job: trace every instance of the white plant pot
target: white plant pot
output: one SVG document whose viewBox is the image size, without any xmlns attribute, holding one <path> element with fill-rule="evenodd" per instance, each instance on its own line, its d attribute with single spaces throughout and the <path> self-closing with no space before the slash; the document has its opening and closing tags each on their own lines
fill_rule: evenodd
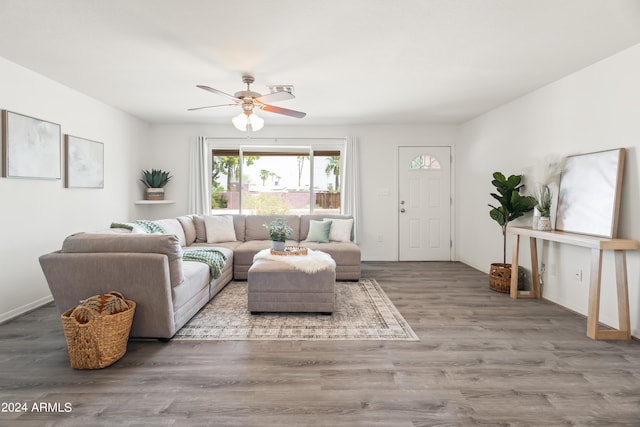
<svg viewBox="0 0 640 427">
<path fill-rule="evenodd" d="M 551 229 L 551 224 L 550 217 L 547 217 L 541 216 L 538 221 L 537 229 L 543 231 L 550 231 Z"/>
<path fill-rule="evenodd" d="M 272 245 L 273 250 L 277 251 L 281 251 L 281 252 L 285 250 L 285 242 L 275 241 L 273 241 L 273 247 Z"/>
</svg>

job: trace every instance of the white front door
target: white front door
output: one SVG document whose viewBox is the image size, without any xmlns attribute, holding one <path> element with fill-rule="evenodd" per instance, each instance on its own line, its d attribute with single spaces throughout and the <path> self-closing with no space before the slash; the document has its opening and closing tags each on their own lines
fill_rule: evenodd
<svg viewBox="0 0 640 427">
<path fill-rule="evenodd" d="M 451 260 L 451 187 L 451 148 L 441 147 L 399 147 L 398 165 L 399 175 L 399 261 L 432 261 Z"/>
</svg>

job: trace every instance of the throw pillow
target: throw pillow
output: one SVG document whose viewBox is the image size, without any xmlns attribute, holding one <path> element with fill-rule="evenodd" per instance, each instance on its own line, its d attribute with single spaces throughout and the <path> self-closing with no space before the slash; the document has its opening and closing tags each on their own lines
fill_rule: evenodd
<svg viewBox="0 0 640 427">
<path fill-rule="evenodd" d="M 351 235 L 354 221 L 353 218 L 346 219 L 342 219 L 324 218 L 323 221 L 327 221 L 332 223 L 330 233 L 330 241 L 347 242 L 351 242 Z"/>
<path fill-rule="evenodd" d="M 306 241 L 312 242 L 327 243 L 329 242 L 329 238 L 331 227 L 332 221 L 320 221 L 310 220 L 309 229 Z"/>
<path fill-rule="evenodd" d="M 204 220 L 207 239 L 207 243 L 215 243 L 236 241 L 235 229 L 233 223 L 233 217 L 230 215 L 205 215 Z"/>
</svg>

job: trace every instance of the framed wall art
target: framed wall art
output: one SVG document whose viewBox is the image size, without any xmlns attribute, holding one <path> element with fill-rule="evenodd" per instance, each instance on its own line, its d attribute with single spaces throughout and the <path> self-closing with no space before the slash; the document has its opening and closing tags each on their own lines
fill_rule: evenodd
<svg viewBox="0 0 640 427">
<path fill-rule="evenodd" d="M 556 226 L 557 230 L 612 238 L 616 238 L 624 164 L 625 148 L 616 149 L 567 157 L 561 176 L 560 182 Z"/>
<path fill-rule="evenodd" d="M 65 175 L 65 188 L 104 188 L 104 146 L 102 143 L 69 135 L 65 135 L 65 156 L 66 160 Z"/>
<path fill-rule="evenodd" d="M 9 111 L 2 110 L 2 152 L 3 156 L 2 169 L 2 176 L 13 178 L 61 179 L 61 129 L 60 125 Z"/>
</svg>

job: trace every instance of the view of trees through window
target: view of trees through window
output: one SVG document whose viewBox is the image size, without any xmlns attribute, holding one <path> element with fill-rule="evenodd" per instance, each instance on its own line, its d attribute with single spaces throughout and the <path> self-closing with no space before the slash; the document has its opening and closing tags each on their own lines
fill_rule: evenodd
<svg viewBox="0 0 640 427">
<path fill-rule="evenodd" d="M 340 188 L 341 159 L 339 151 L 314 151 L 312 156 L 309 152 L 271 152 L 267 150 L 252 152 L 243 152 L 241 157 L 239 150 L 214 150 L 212 156 L 212 213 L 280 214 L 340 213 Z"/>
</svg>

